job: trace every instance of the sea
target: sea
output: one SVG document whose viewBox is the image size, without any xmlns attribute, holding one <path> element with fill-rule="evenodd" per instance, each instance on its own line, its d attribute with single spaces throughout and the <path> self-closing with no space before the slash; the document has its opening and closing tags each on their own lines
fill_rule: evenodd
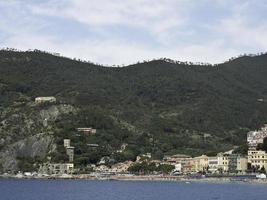
<svg viewBox="0 0 267 200">
<path fill-rule="evenodd" d="M 2 179 L 0 181 L 0 200 L 263 200 L 267 199 L 267 185 L 263 184 L 233 183 L 211 183 L 195 182 L 189 183 L 184 182 L 136 181 L 104 181 L 82 180 L 24 180 Z"/>
</svg>

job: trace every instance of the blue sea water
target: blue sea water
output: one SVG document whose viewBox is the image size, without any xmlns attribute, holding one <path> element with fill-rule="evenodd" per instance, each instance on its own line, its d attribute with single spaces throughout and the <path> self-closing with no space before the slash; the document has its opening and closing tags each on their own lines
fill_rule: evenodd
<svg viewBox="0 0 267 200">
<path fill-rule="evenodd" d="M 193 183 L 189 184 L 178 182 L 164 182 L 134 181 L 100 181 L 78 180 L 12 180 L 2 179 L 0 182 L 0 200 L 263 200 L 267 199 L 267 185 L 253 184 L 221 183 L 217 184 L 211 183 Z"/>
</svg>

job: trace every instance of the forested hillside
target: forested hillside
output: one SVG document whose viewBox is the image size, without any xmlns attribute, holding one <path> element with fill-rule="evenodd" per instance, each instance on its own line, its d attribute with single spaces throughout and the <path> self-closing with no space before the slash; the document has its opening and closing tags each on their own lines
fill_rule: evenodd
<svg viewBox="0 0 267 200">
<path fill-rule="evenodd" d="M 244 143 L 246 139 L 247 130 L 255 129 L 267 122 L 267 54 L 253 57 L 244 56 L 225 63 L 214 66 L 208 65 L 193 65 L 171 62 L 167 60 L 156 60 L 123 67 L 105 67 L 84 62 L 77 61 L 40 52 L 18 52 L 1 50 L 0 55 L 0 119 L 1 148 L 4 149 L 13 142 L 18 142 L 17 133 L 12 127 L 3 129 L 3 122 L 7 117 L 7 111 L 15 107 L 30 115 L 32 107 L 31 103 L 36 96 L 55 96 L 63 104 L 72 106 L 75 112 L 66 112 L 52 122 L 52 131 L 59 149 L 54 152 L 59 152 L 62 145 L 61 138 L 70 137 L 74 143 L 77 163 L 84 164 L 97 162 L 101 157 L 113 155 L 115 161 L 134 158 L 138 153 L 152 152 L 155 157 L 161 157 L 165 154 L 186 153 L 194 155 L 206 152 L 210 153 L 222 151 Z M 97 134 L 89 137 L 85 136 L 78 137 L 74 128 L 88 126 L 97 128 Z M 98 152 L 89 148 L 87 143 L 96 143 L 100 145 Z M 115 153 L 123 143 L 129 144 L 123 153 Z M 7 133 L 13 139 L 6 140 Z M 17 125 L 16 120 L 13 127 Z"/>
</svg>

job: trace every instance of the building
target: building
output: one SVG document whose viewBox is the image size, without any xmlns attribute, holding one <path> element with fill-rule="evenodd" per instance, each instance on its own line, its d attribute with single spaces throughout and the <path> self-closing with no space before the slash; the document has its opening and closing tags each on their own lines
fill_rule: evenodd
<svg viewBox="0 0 267 200">
<path fill-rule="evenodd" d="M 74 147 L 70 146 L 66 148 L 66 153 L 69 157 L 69 162 L 71 162 L 72 163 L 74 159 Z"/>
<path fill-rule="evenodd" d="M 194 159 L 195 171 L 196 172 L 206 172 L 208 169 L 208 156 L 205 155 L 201 155 L 201 156 L 193 158 Z"/>
<path fill-rule="evenodd" d="M 218 157 L 217 156 L 215 157 L 208 157 L 208 171 L 212 173 L 216 173 L 218 170 Z"/>
<path fill-rule="evenodd" d="M 35 100 L 36 103 L 45 103 L 46 102 L 51 103 L 55 103 L 56 102 L 56 98 L 52 96 L 50 97 L 36 97 Z"/>
<path fill-rule="evenodd" d="M 248 159 L 244 157 L 240 157 L 239 159 L 238 157 L 237 164 L 237 172 L 246 172 L 248 168 Z"/>
<path fill-rule="evenodd" d="M 134 162 L 130 161 L 126 161 L 122 163 L 118 163 L 114 165 L 112 165 L 110 170 L 109 171 L 109 172 L 116 173 L 127 173 L 128 171 L 128 169 L 132 164 Z"/>
<path fill-rule="evenodd" d="M 258 170 L 263 169 L 261 168 L 267 169 L 267 153 L 265 151 L 259 150 L 248 150 L 248 162 L 250 166 L 251 164 L 251 168 L 257 169 Z"/>
<path fill-rule="evenodd" d="M 174 165 L 175 167 L 174 172 L 182 172 L 182 165 L 183 164 L 179 163 Z"/>
<path fill-rule="evenodd" d="M 164 163 L 172 165 L 175 167 L 175 172 L 191 173 L 195 172 L 195 162 L 193 158 L 187 155 L 183 154 L 176 154 L 175 155 L 167 156 L 163 156 L 165 157 L 163 159 Z"/>
<path fill-rule="evenodd" d="M 248 145 L 250 149 L 256 149 L 257 145 L 263 143 L 263 140 L 266 136 L 267 138 L 267 124 L 265 124 L 260 130 L 256 131 L 251 131 L 247 133 L 247 139 Z"/>
<path fill-rule="evenodd" d="M 41 174 L 47 174 L 49 175 L 56 174 L 60 175 L 65 174 L 72 174 L 74 169 L 74 164 L 72 163 L 44 163 L 44 164 L 40 166 L 38 173 Z"/>
<path fill-rule="evenodd" d="M 64 139 L 64 146 L 65 148 L 70 147 L 70 139 Z"/>
<path fill-rule="evenodd" d="M 166 162 L 170 163 L 168 164 L 182 163 L 184 160 L 192 158 L 190 156 L 183 154 L 174 154 L 176 155 L 168 156 L 164 156 L 163 160 Z"/>
<path fill-rule="evenodd" d="M 70 139 L 64 139 L 63 142 L 64 148 L 65 146 L 66 153 L 69 157 L 69 163 L 45 163 L 41 165 L 40 164 L 39 173 L 42 174 L 72 174 L 74 169 L 74 163 L 73 165 L 74 155 L 74 147 L 70 146 Z M 48 159 L 51 160 L 51 159 L 52 158 Z"/>
<path fill-rule="evenodd" d="M 99 146 L 99 144 L 87 144 L 87 146 L 93 149 L 97 149 Z"/>
<path fill-rule="evenodd" d="M 218 162 L 218 171 L 222 173 L 227 172 L 228 172 L 229 168 L 229 159 L 228 159 L 230 154 L 226 153 L 219 153 L 217 154 Z"/>
<path fill-rule="evenodd" d="M 229 170 L 227 170 L 231 173 L 236 173 L 237 165 L 237 159 L 239 155 L 240 154 L 230 154 L 228 158 L 229 162 L 228 161 L 229 165 L 229 169 L 228 167 Z"/>
<path fill-rule="evenodd" d="M 65 139 L 63 140 L 64 144 L 64 148 L 65 146 L 66 153 L 69 157 L 69 162 L 72 163 L 74 159 L 74 150 L 75 148 L 71 146 L 70 145 L 71 140 L 69 139 Z"/>
<path fill-rule="evenodd" d="M 248 162 L 247 158 L 243 157 L 239 154 L 230 154 L 228 160 L 229 158 L 229 172 L 232 173 L 236 173 L 245 172 L 247 169 Z"/>
<path fill-rule="evenodd" d="M 90 128 L 77 128 L 78 133 L 79 132 L 83 132 L 85 134 L 95 134 L 96 133 L 96 129 Z"/>
<path fill-rule="evenodd" d="M 100 166 L 96 166 L 92 169 L 96 172 L 101 172 L 101 173 L 105 172 L 109 172 L 110 170 L 110 168 L 105 165 L 98 165 Z"/>
<path fill-rule="evenodd" d="M 138 162 L 147 161 L 151 159 L 152 157 L 151 153 L 144 153 L 146 154 L 142 154 L 136 157 L 136 162 Z"/>
<path fill-rule="evenodd" d="M 188 173 L 192 173 L 196 172 L 195 166 L 195 162 L 193 158 L 190 158 L 186 159 L 181 162 L 182 168 L 182 172 L 186 174 Z"/>
</svg>

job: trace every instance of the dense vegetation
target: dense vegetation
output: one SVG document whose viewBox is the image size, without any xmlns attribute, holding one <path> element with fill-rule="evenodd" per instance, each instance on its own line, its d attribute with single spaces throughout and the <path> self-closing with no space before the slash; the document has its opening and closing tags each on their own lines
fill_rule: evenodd
<svg viewBox="0 0 267 200">
<path fill-rule="evenodd" d="M 262 144 L 258 144 L 257 149 L 262 150 L 267 152 L 267 137 L 265 137 Z"/>
<path fill-rule="evenodd" d="M 145 162 L 137 163 L 136 163 L 129 167 L 129 172 L 139 174 L 144 174 L 159 173 L 163 173 L 168 174 L 174 170 L 176 168 L 172 165 L 164 164 L 156 165 L 154 162 L 150 163 L 143 161 Z"/>
<path fill-rule="evenodd" d="M 4 109 L 20 99 L 28 97 L 32 100 L 37 96 L 54 96 L 62 102 L 74 105 L 80 112 L 76 115 L 66 115 L 56 123 L 57 142 L 59 151 L 56 160 L 64 160 L 63 138 L 70 137 L 76 153 L 75 162 L 81 164 L 96 163 L 102 156 L 111 156 L 112 160 L 121 161 L 129 159 L 133 160 L 137 154 L 152 151 L 153 157 L 160 158 L 165 154 L 186 153 L 193 155 L 209 152 L 211 154 L 231 148 L 236 145 L 244 144 L 247 131 L 258 128 L 267 121 L 267 54 L 253 57 L 246 56 L 215 66 L 190 65 L 181 63 L 175 63 L 164 60 L 156 60 L 123 67 L 106 67 L 55 56 L 40 52 L 18 52 L 1 50 L 0 55 L 0 109 Z M 77 135 L 76 127 L 95 127 L 98 133 L 93 136 Z M 116 152 L 124 142 L 128 144 L 124 151 L 120 153 Z M 87 144 L 98 144 L 99 148 L 92 148 Z"/>
</svg>

